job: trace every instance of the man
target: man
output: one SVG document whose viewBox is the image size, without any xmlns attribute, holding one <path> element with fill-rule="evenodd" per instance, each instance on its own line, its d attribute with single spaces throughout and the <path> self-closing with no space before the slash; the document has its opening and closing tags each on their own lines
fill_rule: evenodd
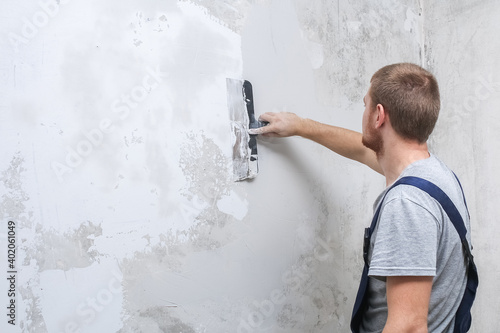
<svg viewBox="0 0 500 333">
<path fill-rule="evenodd" d="M 368 306 L 364 312 L 360 332 L 453 332 L 455 315 L 466 286 L 466 264 L 461 242 L 457 232 L 439 203 L 419 188 L 407 185 L 400 185 L 390 190 L 382 201 L 385 191 L 376 200 L 374 208 L 382 204 L 377 225 L 371 237 L 368 258 L 369 263 Z M 362 133 L 324 124 L 289 113 L 266 113 L 260 116 L 260 120 L 270 122 L 267 126 L 253 130 L 249 133 L 281 137 L 297 135 L 310 139 L 345 157 L 359 161 L 385 176 L 387 187 L 403 176 L 414 176 L 426 179 L 441 188 L 451 199 L 464 219 L 467 230 L 470 230 L 469 218 L 460 185 L 452 172 L 435 156 L 429 153 L 426 142 L 437 121 L 440 105 L 438 85 L 433 75 L 417 65 L 404 63 L 383 67 L 372 76 L 370 88 L 364 98 L 365 108 L 362 120 Z"/>
</svg>

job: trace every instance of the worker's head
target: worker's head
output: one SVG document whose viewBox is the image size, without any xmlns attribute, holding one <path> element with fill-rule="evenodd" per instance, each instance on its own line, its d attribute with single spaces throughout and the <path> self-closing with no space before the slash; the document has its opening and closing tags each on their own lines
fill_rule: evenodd
<svg viewBox="0 0 500 333">
<path fill-rule="evenodd" d="M 371 105 L 374 110 L 379 103 L 383 106 L 386 113 L 389 117 L 390 123 L 395 132 L 404 139 L 414 140 L 420 143 L 425 143 L 434 128 L 438 117 L 440 106 L 440 98 L 438 85 L 434 76 L 429 72 L 417 65 L 409 63 L 401 63 L 386 66 L 378 70 L 371 78 L 371 85 L 369 91 L 369 96 L 371 100 Z"/>
</svg>

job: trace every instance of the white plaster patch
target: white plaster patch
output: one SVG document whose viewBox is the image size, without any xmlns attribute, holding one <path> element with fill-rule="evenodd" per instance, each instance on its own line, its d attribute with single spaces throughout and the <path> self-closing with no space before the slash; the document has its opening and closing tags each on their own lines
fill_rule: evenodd
<svg viewBox="0 0 500 333">
<path fill-rule="evenodd" d="M 40 303 L 44 320 L 49 332 L 93 332 L 105 330 L 109 332 L 115 332 L 122 327 L 121 313 L 123 300 L 122 287 L 122 273 L 115 261 L 108 261 L 102 260 L 100 264 L 96 263 L 84 269 L 75 269 L 65 272 L 61 270 L 52 270 L 43 272 L 40 276 L 40 286 L 43 291 Z"/>
<path fill-rule="evenodd" d="M 313 69 L 318 69 L 323 65 L 324 59 L 323 45 L 322 44 L 310 41 L 305 42 L 305 48 L 310 62 Z"/>
<path fill-rule="evenodd" d="M 404 23 L 404 27 L 405 31 L 415 34 L 417 41 L 420 41 L 420 39 L 422 35 L 422 27 L 423 21 L 422 16 L 421 16 L 416 13 L 410 8 L 408 8 L 406 12 L 406 19 Z"/>
<path fill-rule="evenodd" d="M 246 199 L 242 198 L 235 192 L 231 191 L 229 195 L 223 197 L 217 202 L 217 206 L 220 211 L 230 215 L 240 221 L 247 215 L 248 211 L 248 202 Z"/>
<path fill-rule="evenodd" d="M 111 256 L 120 260 L 133 257 L 138 252 L 145 251 L 149 241 L 143 236 L 150 232 L 151 232 L 151 224 L 143 220 L 131 220 L 125 221 L 108 221 L 103 229 L 103 234 L 100 236 L 95 238 L 94 245 L 91 249 L 99 253 L 100 256 Z"/>
</svg>

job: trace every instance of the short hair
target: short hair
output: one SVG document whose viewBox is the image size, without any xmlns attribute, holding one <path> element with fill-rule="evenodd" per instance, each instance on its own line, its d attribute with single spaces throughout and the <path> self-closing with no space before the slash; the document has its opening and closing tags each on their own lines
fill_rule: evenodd
<svg viewBox="0 0 500 333">
<path fill-rule="evenodd" d="M 390 122 L 396 133 L 406 139 L 416 140 L 420 143 L 425 143 L 433 130 L 438 118 L 440 106 L 440 95 L 437 81 L 431 73 L 417 65 L 409 63 L 400 63 L 386 66 L 378 70 L 371 78 L 370 96 L 373 106 L 381 104 L 389 116 Z"/>
</svg>

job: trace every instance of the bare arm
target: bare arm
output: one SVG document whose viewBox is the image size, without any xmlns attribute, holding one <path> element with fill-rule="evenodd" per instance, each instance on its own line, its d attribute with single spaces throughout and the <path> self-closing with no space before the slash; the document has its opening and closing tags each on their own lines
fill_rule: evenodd
<svg viewBox="0 0 500 333">
<path fill-rule="evenodd" d="M 388 319 L 384 328 L 383 333 L 428 333 L 427 323 L 428 311 L 433 278 L 432 276 L 396 276 L 394 277 L 387 277 L 386 287 L 387 293 Z"/>
<path fill-rule="evenodd" d="M 302 118 L 292 113 L 280 112 L 282 113 L 274 113 L 270 112 L 260 115 L 259 120 L 270 122 L 269 125 L 251 131 L 251 134 L 261 134 L 265 136 L 280 137 L 284 137 L 296 135 L 312 140 L 347 158 L 355 160 L 368 166 L 379 173 L 383 174 L 376 157 L 376 153 L 364 146 L 361 140 L 363 134 L 343 128 L 325 124 L 309 119 Z"/>
</svg>

